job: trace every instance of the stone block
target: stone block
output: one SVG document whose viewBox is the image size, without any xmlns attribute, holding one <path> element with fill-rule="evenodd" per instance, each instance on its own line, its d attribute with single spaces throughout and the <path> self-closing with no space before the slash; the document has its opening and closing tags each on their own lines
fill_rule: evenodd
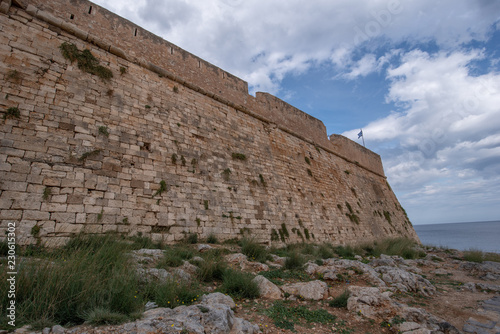
<svg viewBox="0 0 500 334">
<path fill-rule="evenodd" d="M 80 224 L 62 223 L 57 223 L 56 221 L 55 229 L 55 233 L 58 234 L 77 234 L 82 231 L 84 225 Z"/>
<path fill-rule="evenodd" d="M 55 222 L 58 223 L 74 224 L 76 221 L 76 215 L 75 213 L 61 212 L 56 212 L 51 214 L 51 220 L 57 221 Z"/>
</svg>

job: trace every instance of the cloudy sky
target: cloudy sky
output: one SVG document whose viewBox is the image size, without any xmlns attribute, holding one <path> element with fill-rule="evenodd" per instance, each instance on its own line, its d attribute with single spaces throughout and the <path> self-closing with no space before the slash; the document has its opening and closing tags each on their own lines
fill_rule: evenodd
<svg viewBox="0 0 500 334">
<path fill-rule="evenodd" d="M 212 63 L 249 82 L 251 95 L 258 91 L 269 92 L 323 121 L 329 134 L 339 133 L 359 142 L 356 135 L 362 127 L 367 147 L 381 155 L 388 180 L 414 224 L 500 220 L 500 1 L 492 0 L 252 0 L 94 0 L 99 4 Z"/>
</svg>

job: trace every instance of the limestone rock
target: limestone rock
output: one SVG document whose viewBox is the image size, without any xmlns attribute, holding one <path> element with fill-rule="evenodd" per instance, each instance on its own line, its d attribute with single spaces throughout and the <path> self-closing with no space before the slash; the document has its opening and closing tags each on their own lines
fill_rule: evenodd
<svg viewBox="0 0 500 334">
<path fill-rule="evenodd" d="M 350 296 L 347 303 L 348 311 L 359 312 L 366 317 L 377 321 L 384 318 L 389 315 L 396 313 L 392 302 L 389 297 L 391 293 L 387 292 L 382 293 L 378 287 L 366 287 L 350 286 L 348 289 Z"/>
<path fill-rule="evenodd" d="M 60 325 L 56 325 L 52 327 L 51 332 L 51 333 L 56 334 L 63 334 L 65 333 L 65 329 L 61 326 Z"/>
<path fill-rule="evenodd" d="M 331 267 L 330 270 L 343 271 L 350 270 L 351 268 L 355 268 L 360 271 L 364 273 L 369 281 L 373 284 L 380 287 L 385 287 L 386 285 L 384 281 L 379 278 L 379 274 L 370 266 L 361 262 L 353 260 L 344 260 L 328 259 L 323 262 L 326 267 Z"/>
<path fill-rule="evenodd" d="M 317 273 L 320 267 L 320 266 L 315 263 L 311 262 L 307 262 L 305 268 L 305 272 L 310 275 L 313 275 Z"/>
<path fill-rule="evenodd" d="M 470 272 L 472 275 L 476 275 L 483 279 L 490 280 L 496 280 L 500 279 L 500 263 L 498 262 L 486 261 L 482 263 L 466 262 L 461 264 L 459 269 Z"/>
<path fill-rule="evenodd" d="M 238 263 L 242 261 L 246 261 L 247 259 L 246 255 L 239 253 L 232 253 L 234 254 L 229 254 L 224 257 L 227 262 L 230 263 Z"/>
<path fill-rule="evenodd" d="M 288 284 L 282 286 L 282 291 L 289 294 L 301 297 L 305 299 L 312 300 L 320 300 L 324 299 L 328 297 L 328 287 L 326 283 L 322 281 L 316 280 L 309 282 L 303 282 Z"/>
<path fill-rule="evenodd" d="M 252 280 L 257 283 L 259 288 L 260 293 L 260 297 L 267 299 L 275 300 L 283 298 L 282 297 L 282 293 L 278 286 L 277 286 L 271 282 L 266 278 L 264 276 L 258 275 Z"/>
<path fill-rule="evenodd" d="M 215 293 L 212 293 L 207 295 L 203 295 L 201 299 L 201 304 L 205 305 L 220 304 L 226 305 L 232 309 L 236 307 L 236 306 L 232 298 L 219 292 Z"/>
<path fill-rule="evenodd" d="M 382 274 L 382 280 L 390 285 L 395 287 L 405 292 L 413 291 L 414 292 L 419 292 L 426 296 L 432 295 L 436 292 L 436 288 L 426 279 L 419 275 L 411 273 L 402 269 L 391 267 L 384 267 L 377 267 L 376 271 Z"/>
<path fill-rule="evenodd" d="M 167 281 L 172 279 L 172 275 L 165 270 L 166 269 L 148 268 L 149 269 L 138 268 L 137 271 L 138 277 L 141 282 L 149 282 L 153 280 L 158 282 L 161 283 L 167 282 Z"/>
<path fill-rule="evenodd" d="M 172 270 L 174 277 L 179 280 L 185 282 L 190 282 L 191 280 L 191 275 L 182 269 L 180 268 L 176 268 Z"/>
<path fill-rule="evenodd" d="M 202 253 L 210 250 L 214 248 L 213 247 L 207 244 L 198 244 L 197 248 L 198 252 L 201 252 Z"/>
<path fill-rule="evenodd" d="M 238 263 L 239 266 L 241 270 L 250 272 L 255 273 L 263 271 L 269 271 L 269 267 L 265 264 L 258 262 L 254 262 L 248 261 L 247 257 L 243 254 L 239 253 L 233 253 L 235 254 L 230 254 L 225 256 L 225 260 L 229 263 Z"/>
<path fill-rule="evenodd" d="M 271 254 L 272 260 L 272 262 L 281 266 L 285 265 L 286 257 L 281 257 L 277 255 L 273 254 Z"/>
<path fill-rule="evenodd" d="M 156 261 L 160 258 L 164 256 L 164 252 L 162 250 L 156 249 L 139 249 L 141 250 L 136 250 L 131 252 L 131 255 L 135 262 L 139 264 L 147 263 L 151 263 Z"/>
</svg>

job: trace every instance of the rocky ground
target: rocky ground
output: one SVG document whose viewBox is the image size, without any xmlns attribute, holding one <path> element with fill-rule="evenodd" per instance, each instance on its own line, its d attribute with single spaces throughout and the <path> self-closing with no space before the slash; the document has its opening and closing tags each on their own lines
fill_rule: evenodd
<svg viewBox="0 0 500 334">
<path fill-rule="evenodd" d="M 460 251 L 426 248 L 426 257 L 415 260 L 406 260 L 398 256 L 386 256 L 350 259 L 332 258 L 307 263 L 303 270 L 289 273 L 281 269 L 286 259 L 275 255 L 265 264 L 248 260 L 246 256 L 240 253 L 237 246 L 230 246 L 232 253 L 225 255 L 225 260 L 234 268 L 254 273 L 261 293 L 260 298 L 236 300 L 217 291 L 216 283 L 206 285 L 207 294 L 189 306 L 180 306 L 173 309 L 157 307 L 154 303 L 148 303 L 142 318 L 137 321 L 116 326 L 105 326 L 97 327 L 86 325 L 70 328 L 58 326 L 44 329 L 42 333 L 90 334 L 95 333 L 298 333 L 402 333 L 413 334 L 468 333 L 489 334 L 500 333 L 500 263 L 487 261 L 482 263 L 467 262 Z M 168 279 L 189 280 L 195 275 L 197 267 L 187 261 L 181 266 L 167 270 L 155 268 L 154 264 L 162 258 L 167 251 L 144 249 L 133 252 L 132 256 L 142 279 L 164 280 Z M 196 249 L 201 253 L 215 247 L 222 248 L 226 245 L 200 245 Z M 20 333 L 30 333 L 28 326 L 14 331 Z M 200 257 L 193 262 L 204 260 Z M 338 297 L 344 294 L 345 300 Z"/>
</svg>

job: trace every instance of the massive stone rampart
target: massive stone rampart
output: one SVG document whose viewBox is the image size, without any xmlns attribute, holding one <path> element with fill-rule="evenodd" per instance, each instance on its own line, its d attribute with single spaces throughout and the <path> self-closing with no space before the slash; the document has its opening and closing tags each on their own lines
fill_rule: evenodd
<svg viewBox="0 0 500 334">
<path fill-rule="evenodd" d="M 0 78 L 2 82 L 0 104 L 5 117 L 0 126 L 0 234 L 11 221 L 17 223 L 19 243 L 58 244 L 77 232 L 102 233 L 110 231 L 132 234 L 139 233 L 169 242 L 183 239 L 187 233 L 196 233 L 203 237 L 213 233 L 224 239 L 248 233 L 262 241 L 328 240 L 338 243 L 366 241 L 387 236 L 405 235 L 417 239 L 415 232 L 385 179 L 380 156 L 341 136 L 328 137 L 322 122 L 269 94 L 249 95 L 247 83 L 100 7 L 88 1 L 4 0 L 0 4 Z M 106 80 L 80 70 L 76 63 L 64 58 L 59 48 L 63 43 L 74 44 L 80 50 L 89 49 L 96 58 L 113 73 L 113 78 Z"/>
</svg>

